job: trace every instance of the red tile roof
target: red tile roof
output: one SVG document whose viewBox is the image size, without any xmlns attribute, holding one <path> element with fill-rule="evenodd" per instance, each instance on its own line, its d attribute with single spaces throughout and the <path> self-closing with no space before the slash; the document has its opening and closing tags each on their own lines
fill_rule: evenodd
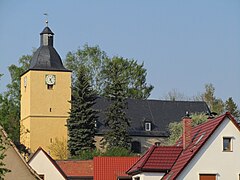
<svg viewBox="0 0 240 180">
<path fill-rule="evenodd" d="M 192 142 L 181 154 L 174 165 L 169 173 L 165 175 L 163 179 L 168 180 L 176 179 L 180 174 L 182 171 L 188 164 L 207 141 L 224 120 L 225 118 L 229 118 L 235 125 L 239 130 L 240 130 L 239 126 L 232 116 L 231 117 L 230 113 L 226 113 L 214 119 L 212 119 L 192 129 L 192 135 L 191 133 L 192 138 Z M 180 142 L 181 140 L 183 138 L 180 138 Z"/>
<path fill-rule="evenodd" d="M 163 177 L 163 180 L 171 180 L 176 179 L 183 170 L 193 158 L 201 148 L 207 141 L 215 131 L 226 118 L 230 119 L 233 123 L 238 129 L 240 132 L 240 127 L 230 113 L 228 112 L 214 119 L 211 119 L 204 123 L 193 128 L 191 134 L 191 142 L 187 148 L 183 151 L 182 144 L 182 136 L 174 147 L 171 146 L 167 151 L 167 148 L 162 146 L 158 147 L 154 146 L 149 149 L 128 171 L 128 174 L 134 174 L 134 172 L 160 172 L 165 169 L 169 168 L 170 171 Z M 170 157 L 173 152 L 176 156 Z M 168 160 L 170 164 L 163 164 L 167 162 Z M 159 153 L 163 153 L 162 157 Z M 164 159 L 164 155 L 165 157 L 167 159 Z"/>
<path fill-rule="evenodd" d="M 148 150 L 131 168 L 126 172 L 129 174 L 136 174 L 140 172 L 165 172 L 168 170 L 170 170 L 176 160 L 180 154 L 182 150 L 182 147 L 172 146 L 155 146 L 155 145 L 148 149 Z"/>
<path fill-rule="evenodd" d="M 131 166 L 133 164 L 140 158 L 138 157 L 94 157 L 94 180 L 116 180 L 118 176 L 119 177 L 126 177 L 129 176 L 125 173 Z"/>
<path fill-rule="evenodd" d="M 59 166 L 64 172 L 68 177 L 75 176 L 79 177 L 80 176 L 88 177 L 87 176 L 93 177 L 93 160 L 84 160 L 86 161 L 80 160 L 68 160 L 64 161 L 56 161 Z"/>
</svg>

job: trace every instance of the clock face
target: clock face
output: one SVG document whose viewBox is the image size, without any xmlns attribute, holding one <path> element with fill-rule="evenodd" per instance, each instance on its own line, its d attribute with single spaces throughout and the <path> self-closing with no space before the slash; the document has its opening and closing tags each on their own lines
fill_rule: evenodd
<svg viewBox="0 0 240 180">
<path fill-rule="evenodd" d="M 55 75 L 49 74 L 47 76 L 46 74 L 45 80 L 46 84 L 50 85 L 54 85 L 56 80 L 56 79 Z"/>
</svg>

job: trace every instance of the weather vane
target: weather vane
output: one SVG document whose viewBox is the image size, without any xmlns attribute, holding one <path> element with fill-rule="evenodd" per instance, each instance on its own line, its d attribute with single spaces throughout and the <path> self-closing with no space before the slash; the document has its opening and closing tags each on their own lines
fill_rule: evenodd
<svg viewBox="0 0 240 180">
<path fill-rule="evenodd" d="M 45 22 L 47 27 L 48 27 L 48 14 L 46 13 L 44 13 L 44 15 L 46 18 Z"/>
</svg>

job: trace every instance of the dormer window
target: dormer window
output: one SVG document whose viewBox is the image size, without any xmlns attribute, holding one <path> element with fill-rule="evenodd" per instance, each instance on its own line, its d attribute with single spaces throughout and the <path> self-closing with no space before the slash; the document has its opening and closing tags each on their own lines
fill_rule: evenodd
<svg viewBox="0 0 240 180">
<path fill-rule="evenodd" d="M 232 150 L 232 138 L 230 137 L 223 137 L 223 151 L 226 152 L 231 152 Z"/>
<path fill-rule="evenodd" d="M 151 131 L 151 123 L 149 122 L 145 122 L 145 131 Z"/>
</svg>

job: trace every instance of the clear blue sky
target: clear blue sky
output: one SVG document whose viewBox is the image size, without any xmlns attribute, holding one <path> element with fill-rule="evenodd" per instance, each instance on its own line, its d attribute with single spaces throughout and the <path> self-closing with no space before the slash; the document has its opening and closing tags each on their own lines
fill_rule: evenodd
<svg viewBox="0 0 240 180">
<path fill-rule="evenodd" d="M 98 45 L 110 56 L 118 55 L 127 58 L 132 58 L 144 63 L 148 73 L 147 78 L 147 82 L 155 86 L 151 96 L 152 99 L 159 99 L 163 97 L 170 91 L 174 89 L 190 97 L 198 94 L 204 92 L 204 84 L 208 83 L 212 83 L 216 90 L 216 96 L 225 100 L 229 97 L 233 97 L 234 101 L 240 105 L 240 0 L 154 0 L 150 1 L 146 0 L 123 0 L 119 1 L 109 0 L 71 0 L 65 1 L 55 0 L 25 0 L 21 1 L 17 0 L 0 0 L 0 16 L 1 20 L 0 33 L 0 73 L 4 73 L 4 77 L 0 80 L 0 92 L 4 92 L 6 85 L 10 80 L 7 67 L 13 64 L 17 64 L 19 59 L 22 55 L 31 54 L 32 48 L 39 48 L 39 34 L 44 28 L 45 12 L 49 13 L 49 26 L 55 34 L 55 47 L 64 61 L 67 52 L 73 51 L 87 43 L 91 46 Z"/>
</svg>

